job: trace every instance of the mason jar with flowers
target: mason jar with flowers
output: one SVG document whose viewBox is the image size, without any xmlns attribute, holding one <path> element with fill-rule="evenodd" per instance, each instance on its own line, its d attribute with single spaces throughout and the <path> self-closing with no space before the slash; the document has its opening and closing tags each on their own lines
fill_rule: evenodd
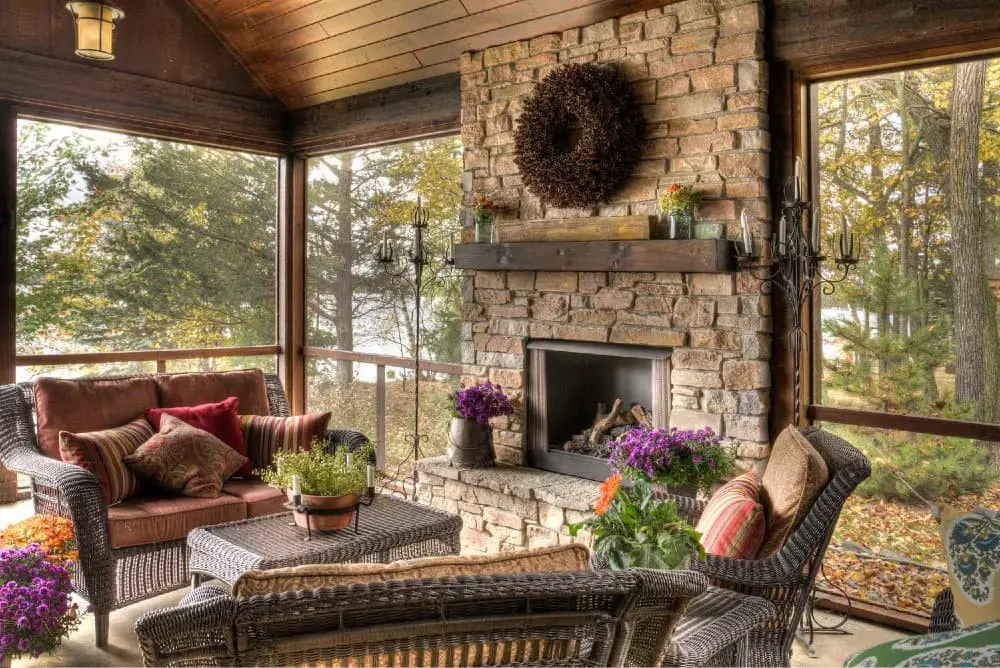
<svg viewBox="0 0 1000 668">
<path fill-rule="evenodd" d="M 477 468 L 489 467 L 495 465 L 495 453 L 493 449 L 491 419 L 511 415 L 515 412 L 509 397 L 505 394 L 501 386 L 487 381 L 458 391 L 453 396 L 452 418 L 449 430 L 448 454 L 451 464 L 458 467 Z"/>
<path fill-rule="evenodd" d="M 661 215 L 659 234 L 660 238 L 679 239 L 691 239 L 694 235 L 694 218 L 698 207 L 704 199 L 704 193 L 689 185 L 682 185 L 675 183 L 670 185 L 659 201 Z"/>
<path fill-rule="evenodd" d="M 614 470 L 633 480 L 644 480 L 665 488 L 672 494 L 684 496 L 694 496 L 698 491 L 707 492 L 715 484 L 727 478 L 732 469 L 735 459 L 733 450 L 709 427 L 693 430 L 638 427 L 626 432 L 613 443 L 610 458 Z"/>
<path fill-rule="evenodd" d="M 475 204 L 472 209 L 472 215 L 475 226 L 475 243 L 494 243 L 494 237 L 495 221 L 498 209 L 493 201 L 483 196 L 479 196 Z"/>
</svg>

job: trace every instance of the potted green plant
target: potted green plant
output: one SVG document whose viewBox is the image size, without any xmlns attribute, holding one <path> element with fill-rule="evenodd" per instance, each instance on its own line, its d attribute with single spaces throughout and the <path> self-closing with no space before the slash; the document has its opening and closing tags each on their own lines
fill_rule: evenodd
<svg viewBox="0 0 1000 668">
<path fill-rule="evenodd" d="M 712 486 L 728 477 L 734 464 L 734 452 L 710 427 L 695 430 L 637 427 L 626 432 L 613 443 L 610 457 L 613 469 L 633 480 L 646 480 L 665 488 L 671 493 L 684 496 L 693 496 L 699 491 L 708 492 Z"/>
<path fill-rule="evenodd" d="M 675 501 L 655 497 L 651 483 L 645 480 L 638 480 L 630 487 L 622 486 L 622 474 L 616 473 L 607 479 L 602 485 L 594 516 L 584 521 L 569 525 L 570 536 L 577 536 L 580 529 L 585 528 L 593 533 L 593 550 L 606 558 L 613 569 L 622 570 L 636 567 L 651 568 L 664 570 L 686 568 L 693 557 L 704 557 L 705 552 L 700 542 L 701 536 L 694 527 L 680 516 Z"/>
<path fill-rule="evenodd" d="M 452 420 L 449 429 L 448 456 L 454 466 L 474 468 L 493 466 L 495 459 L 492 442 L 491 418 L 514 414 L 514 409 L 509 398 L 503 391 L 501 386 L 487 381 L 458 391 L 453 396 Z"/>
<path fill-rule="evenodd" d="M 362 494 L 367 488 L 374 487 L 375 469 L 369 462 L 371 447 L 365 448 L 349 453 L 346 446 L 337 447 L 333 453 L 326 452 L 318 441 L 311 449 L 297 452 L 280 452 L 275 455 L 271 467 L 257 472 L 261 479 L 273 486 L 286 490 L 290 501 L 299 496 L 301 505 L 293 509 L 294 519 L 298 526 L 317 531 L 333 531 L 349 526 Z M 312 513 L 299 510 L 304 505 L 311 511 L 343 511 Z"/>
<path fill-rule="evenodd" d="M 685 186 L 675 183 L 669 186 L 666 192 L 659 200 L 661 215 L 659 236 L 671 239 L 688 239 L 693 238 L 694 224 L 694 218 L 697 208 L 704 199 L 704 193 L 689 185 Z"/>
</svg>

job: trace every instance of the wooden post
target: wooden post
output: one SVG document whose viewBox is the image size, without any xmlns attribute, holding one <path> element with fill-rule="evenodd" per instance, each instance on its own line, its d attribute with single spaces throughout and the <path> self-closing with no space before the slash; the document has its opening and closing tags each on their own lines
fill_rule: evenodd
<svg viewBox="0 0 1000 668">
<path fill-rule="evenodd" d="M 279 216 L 278 271 L 278 342 L 281 347 L 279 358 L 279 372 L 290 402 L 292 414 L 302 414 L 306 407 L 306 388 L 304 346 L 305 342 L 306 214 L 306 188 L 307 160 L 301 156 L 286 154 L 281 159 L 279 168 L 278 211 Z"/>
<path fill-rule="evenodd" d="M 377 367 L 376 390 L 376 455 L 378 466 L 384 466 L 386 457 L 386 414 L 387 410 L 385 365 L 379 364 Z"/>
<path fill-rule="evenodd" d="M 11 102 L 0 100 L 0 385 L 15 382 L 15 360 L 16 348 L 15 337 L 16 315 L 15 289 L 16 275 L 16 183 L 17 161 L 17 116 L 14 106 Z"/>
</svg>

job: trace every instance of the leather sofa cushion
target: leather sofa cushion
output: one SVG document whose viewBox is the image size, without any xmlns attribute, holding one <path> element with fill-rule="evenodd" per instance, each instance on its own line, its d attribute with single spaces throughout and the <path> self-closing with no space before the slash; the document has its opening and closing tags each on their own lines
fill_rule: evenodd
<svg viewBox="0 0 1000 668">
<path fill-rule="evenodd" d="M 158 407 L 193 406 L 224 401 L 229 397 L 238 397 L 239 414 L 250 415 L 270 415 L 269 406 L 263 372 L 257 368 L 224 372 L 200 372 L 156 375 L 155 382 L 159 397 Z"/>
<path fill-rule="evenodd" d="M 72 433 L 95 432 L 122 426 L 145 414 L 146 409 L 158 406 L 157 384 L 152 376 L 138 376 L 125 378 L 61 379 L 42 376 L 34 384 L 38 429 L 38 440 L 41 451 L 48 456 L 60 459 L 59 432 L 64 431 Z"/>
<path fill-rule="evenodd" d="M 580 543 L 560 546 L 481 556 L 477 555 L 430 557 L 398 561 L 387 564 L 354 563 L 310 565 L 261 571 L 250 571 L 240 576 L 233 588 L 234 597 L 247 597 L 259 594 L 280 593 L 331 586 L 468 575 L 490 575 L 541 572 L 583 572 L 589 570 L 590 551 Z"/>
<path fill-rule="evenodd" d="M 251 518 L 278 513 L 284 511 L 283 505 L 287 502 L 287 498 L 281 490 L 274 488 L 263 482 L 250 480 L 234 480 L 230 479 L 224 483 L 222 490 L 223 494 L 231 495 L 244 501 L 247 507 L 247 518 Z"/>
<path fill-rule="evenodd" d="M 191 530 L 204 526 L 246 519 L 246 505 L 241 499 L 225 494 L 215 498 L 171 497 L 134 497 L 108 509 L 108 521 L 109 535 L 112 548 L 121 548 L 184 539 Z"/>
</svg>

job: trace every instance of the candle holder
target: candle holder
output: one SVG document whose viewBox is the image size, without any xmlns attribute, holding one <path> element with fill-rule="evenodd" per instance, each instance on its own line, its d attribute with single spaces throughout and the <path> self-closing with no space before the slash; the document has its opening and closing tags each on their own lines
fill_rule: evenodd
<svg viewBox="0 0 1000 668">
<path fill-rule="evenodd" d="M 380 267 L 392 280 L 395 285 L 407 285 L 414 296 L 414 344 L 413 348 L 415 401 L 414 406 L 413 433 L 405 437 L 409 443 L 409 454 L 397 467 L 395 477 L 399 480 L 401 470 L 411 458 L 414 462 L 420 458 L 420 444 L 428 437 L 420 433 L 420 397 L 422 322 L 422 301 L 425 288 L 439 283 L 445 278 L 454 276 L 454 255 L 455 233 L 450 233 L 448 246 L 440 256 L 440 260 L 433 259 L 425 242 L 424 235 L 430 221 L 423 208 L 419 194 L 411 217 L 410 228 L 412 237 L 406 251 L 406 261 L 401 263 L 397 261 L 394 244 L 386 230 L 377 257 Z M 412 498 L 416 500 L 416 471 L 415 466 L 412 473 Z M 429 276 L 425 276 L 426 270 L 431 270 Z"/>
<path fill-rule="evenodd" d="M 806 303 L 821 289 L 823 295 L 833 295 L 837 284 L 846 280 L 852 269 L 859 261 L 859 244 L 844 224 L 838 243 L 838 254 L 832 258 L 836 271 L 831 274 L 825 273 L 821 265 L 828 259 L 822 252 L 818 211 L 812 216 L 807 215 L 814 210 L 812 203 L 800 199 L 798 178 L 786 186 L 777 228 L 771 238 L 768 255 L 758 248 L 746 227 L 741 239 L 736 243 L 738 268 L 754 277 L 762 290 L 767 285 L 779 288 L 787 305 L 791 323 L 786 335 L 786 344 L 794 354 L 794 412 L 797 422 L 801 407 L 801 360 L 802 342 L 806 339 L 802 321 L 802 311 Z"/>
</svg>

